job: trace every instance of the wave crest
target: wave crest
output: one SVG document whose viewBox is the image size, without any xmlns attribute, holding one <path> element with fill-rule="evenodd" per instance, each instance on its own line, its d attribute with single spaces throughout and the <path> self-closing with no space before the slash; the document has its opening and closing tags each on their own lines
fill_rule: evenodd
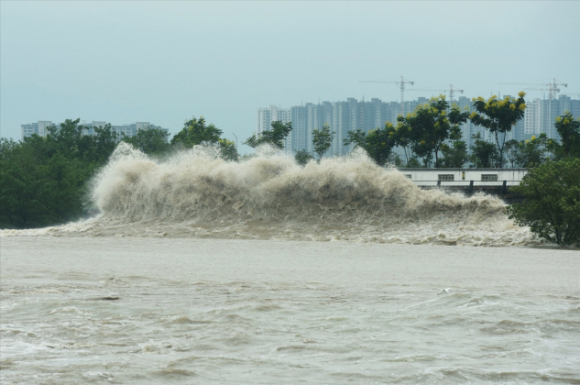
<svg viewBox="0 0 580 385">
<path fill-rule="evenodd" d="M 102 214 L 89 225 L 83 224 L 83 234 L 149 236 L 185 236 L 235 238 L 305 240 L 341 240 L 363 242 L 433 243 L 487 245 L 522 245 L 538 243 L 527 229 L 514 226 L 504 213 L 505 204 L 498 198 L 479 194 L 468 198 L 458 193 L 450 194 L 440 190 L 422 190 L 396 170 L 379 167 L 360 151 L 345 157 L 324 159 L 319 163 L 312 161 L 303 167 L 296 164 L 293 158 L 275 154 L 270 150 L 259 151 L 255 157 L 241 162 L 229 162 L 219 158 L 219 152 L 211 147 L 199 146 L 175 154 L 163 160 L 150 158 L 122 142 L 114 152 L 109 163 L 95 179 L 92 197 Z M 49 231 L 53 233 L 64 233 L 66 225 Z M 75 233 L 70 224 L 67 233 Z"/>
</svg>

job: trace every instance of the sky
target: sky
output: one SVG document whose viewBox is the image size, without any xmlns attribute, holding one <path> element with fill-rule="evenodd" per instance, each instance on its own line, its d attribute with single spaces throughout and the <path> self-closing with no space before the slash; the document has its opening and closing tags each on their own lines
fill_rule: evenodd
<svg viewBox="0 0 580 385">
<path fill-rule="evenodd" d="M 400 90 L 396 84 L 359 83 L 363 80 L 397 81 L 402 76 L 415 83 L 406 89 L 448 89 L 451 83 L 468 97 L 513 94 L 529 86 L 499 83 L 548 83 L 554 78 L 569 85 L 560 92 L 578 99 L 580 91 L 580 1 L 373 1 L 369 2 L 327 1 L 316 2 L 296 1 L 247 2 L 171 1 L 1 1 L 0 6 L 0 136 L 20 140 L 22 124 L 46 120 L 61 122 L 68 118 L 122 124 L 146 121 L 177 133 L 189 118 L 202 116 L 222 130 L 228 139 L 238 135 L 242 154 L 250 150 L 241 143 L 256 130 L 257 109 L 274 104 L 285 109 L 308 102 L 379 98 L 387 102 L 400 100 Z M 407 91 L 404 100 L 433 96 L 440 92 Z M 530 90 L 527 97 L 543 97 L 546 92 Z"/>
</svg>

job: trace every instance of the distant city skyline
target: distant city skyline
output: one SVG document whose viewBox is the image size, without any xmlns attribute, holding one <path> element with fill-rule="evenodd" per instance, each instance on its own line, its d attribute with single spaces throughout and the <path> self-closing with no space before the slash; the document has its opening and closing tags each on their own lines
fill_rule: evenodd
<svg viewBox="0 0 580 385">
<path fill-rule="evenodd" d="M 351 150 L 351 146 L 343 146 L 342 141 L 346 136 L 348 131 L 360 128 L 367 132 L 378 127 L 383 127 L 386 121 L 396 123 L 396 118 L 401 112 L 400 103 L 396 101 L 386 102 L 376 98 L 360 101 L 355 98 L 347 98 L 347 101 L 337 102 L 320 101 L 316 103 L 302 102 L 300 106 L 293 106 L 287 109 L 274 105 L 257 109 L 255 130 L 240 138 L 242 142 L 253 133 L 259 134 L 270 127 L 272 121 L 292 122 L 293 129 L 285 143 L 285 153 L 292 154 L 299 150 L 305 149 L 312 152 L 312 129 L 321 128 L 326 121 L 337 134 L 327 155 L 343 155 Z M 554 118 L 569 110 L 576 117 L 580 117 L 580 99 L 574 99 L 562 93 L 557 99 L 535 98 L 531 99 L 526 95 L 527 107 L 523 117 L 508 135 L 507 139 L 525 140 L 544 133 L 549 137 L 559 139 L 554 127 Z M 136 134 L 138 130 L 147 127 L 161 128 L 172 136 L 178 132 L 146 122 L 138 122 L 129 124 L 112 124 L 112 128 L 119 136 L 123 134 L 130 137 Z M 37 122 L 21 124 L 21 134 L 19 139 L 35 134 L 45 136 L 47 127 L 61 124 L 46 120 L 41 120 Z M 491 142 L 495 141 L 487 131 L 468 122 L 462 125 L 462 138 L 470 148 L 473 143 L 473 134 L 480 133 L 483 138 Z M 414 111 L 417 106 L 428 102 L 430 98 L 419 97 L 405 102 L 402 110 L 404 114 Z M 92 136 L 95 127 L 101 127 L 111 122 L 81 120 L 80 124 L 88 128 L 88 134 Z M 472 97 L 460 96 L 452 102 L 463 109 L 472 107 Z M 338 113 L 351 115 L 350 121 L 338 122 Z M 506 96 L 498 93 L 498 97 Z M 373 106 L 369 111 L 369 106 Z"/>
<path fill-rule="evenodd" d="M 387 121 L 396 124 L 397 115 L 411 113 L 419 106 L 429 102 L 429 98 L 421 97 L 402 103 L 394 101 L 388 102 L 375 98 L 368 100 L 359 100 L 350 97 L 345 101 L 332 102 L 326 101 L 314 103 L 306 103 L 286 109 L 273 105 L 268 108 L 258 108 L 257 115 L 256 135 L 269 127 L 272 121 L 292 122 L 293 129 L 285 142 L 285 152 L 290 155 L 302 150 L 313 152 L 312 135 L 313 130 L 322 128 L 327 122 L 335 135 L 327 156 L 345 155 L 352 150 L 352 146 L 343 146 L 343 140 L 348 136 L 348 132 L 360 129 L 366 132 L 384 126 Z M 527 98 L 524 116 L 506 136 L 506 140 L 526 140 L 544 133 L 550 138 L 560 140 L 554 125 L 556 117 L 568 111 L 575 117 L 580 117 L 580 99 L 573 99 L 565 95 L 561 95 L 556 99 Z M 495 143 L 495 137 L 481 126 L 476 126 L 469 121 L 461 125 L 462 140 L 466 142 L 469 149 L 474 143 L 473 135 L 478 134 L 485 140 Z M 473 110 L 472 98 L 461 96 L 451 103 L 463 110 L 468 109 Z M 400 148 L 394 150 L 399 153 Z"/>
</svg>

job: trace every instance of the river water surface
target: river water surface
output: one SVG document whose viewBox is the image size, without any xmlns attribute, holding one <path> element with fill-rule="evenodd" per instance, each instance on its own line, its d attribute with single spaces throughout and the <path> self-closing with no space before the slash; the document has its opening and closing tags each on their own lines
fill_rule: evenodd
<svg viewBox="0 0 580 385">
<path fill-rule="evenodd" d="M 580 383 L 580 273 L 579 252 L 540 248 L 488 248 L 412 245 L 237 240 L 86 237 L 21 237 L 1 238 L 1 376 L 3 384 L 162 383 L 270 384 L 275 383 L 404 383 Z"/>
<path fill-rule="evenodd" d="M 297 166 L 292 158 L 265 152 L 243 162 L 225 162 L 210 148 L 198 147 L 161 159 L 150 158 L 122 143 L 92 182 L 90 203 L 101 212 L 93 219 L 38 230 L 0 230 L 0 376 L 3 384 L 160 383 L 240 384 L 305 383 L 321 384 L 366 383 L 580 383 L 580 251 L 549 249 L 525 227 L 516 226 L 506 215 L 504 201 L 481 193 L 470 197 L 439 190 L 421 190 L 396 170 L 379 167 L 361 153 Z"/>
</svg>

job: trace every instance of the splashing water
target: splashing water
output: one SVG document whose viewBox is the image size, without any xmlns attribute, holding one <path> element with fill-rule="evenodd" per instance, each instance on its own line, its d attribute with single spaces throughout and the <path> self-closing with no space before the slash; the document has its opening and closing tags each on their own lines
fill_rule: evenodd
<svg viewBox="0 0 580 385">
<path fill-rule="evenodd" d="M 255 239 L 447 244 L 457 245 L 518 246 L 539 244 L 538 240 L 525 228 L 516 227 L 504 212 L 505 204 L 498 198 L 481 194 L 468 198 L 458 193 L 451 194 L 438 190 L 422 190 L 396 170 L 378 167 L 361 151 L 346 157 L 324 159 L 318 164 L 312 161 L 304 167 L 297 165 L 291 157 L 276 154 L 264 148 L 253 158 L 238 163 L 224 161 L 214 148 L 197 146 L 190 150 L 177 153 L 164 160 L 153 159 L 121 142 L 107 165 L 94 180 L 92 199 L 101 212 L 98 218 L 40 230 L 2 231 L 2 235 L 31 234 L 72 235 L 202 237 Z"/>
</svg>

